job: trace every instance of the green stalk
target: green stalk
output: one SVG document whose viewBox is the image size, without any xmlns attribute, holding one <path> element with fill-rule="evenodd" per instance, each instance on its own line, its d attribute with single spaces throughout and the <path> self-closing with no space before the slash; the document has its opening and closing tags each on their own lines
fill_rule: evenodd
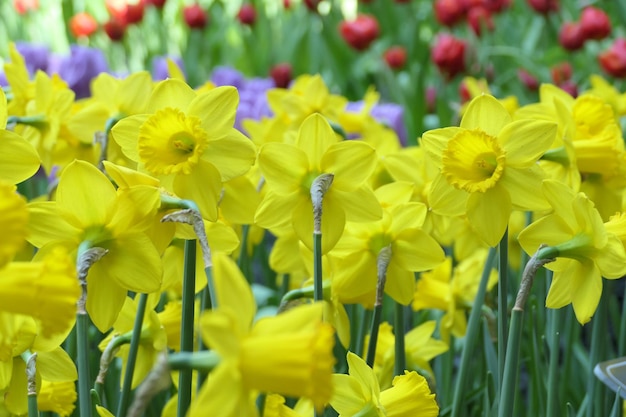
<svg viewBox="0 0 626 417">
<path fill-rule="evenodd" d="M 313 233 L 314 251 L 314 301 L 320 301 L 324 299 L 323 294 L 323 287 L 322 264 L 322 248 L 321 250 L 322 237 L 321 233 Z"/>
<path fill-rule="evenodd" d="M 406 368 L 405 332 L 404 306 L 396 301 L 395 303 L 395 333 L 394 331 L 395 339 L 395 352 L 394 375 L 403 375 Z"/>
<path fill-rule="evenodd" d="M 504 370 L 504 364 L 507 346 L 508 308 L 508 228 L 507 228 L 499 244 L 499 266 L 498 271 L 499 275 L 498 294 L 498 312 L 497 316 L 498 336 L 498 370 L 496 390 L 499 391 L 501 386 Z"/>
<path fill-rule="evenodd" d="M 354 345 L 354 353 L 358 355 L 358 356 L 362 356 L 363 352 L 365 338 L 368 324 L 371 323 L 372 318 L 373 314 L 373 310 L 364 308 L 363 311 L 361 321 L 358 329 L 358 333 L 356 341 Z"/>
<path fill-rule="evenodd" d="M 139 295 L 138 305 L 132 333 L 126 366 L 123 385 L 118 405 L 117 417 L 125 417 L 131 395 L 132 380 L 138 351 L 140 343 L 143 324 L 147 301 L 147 294 L 143 293 Z"/>
<path fill-rule="evenodd" d="M 462 412 L 465 403 L 465 399 L 467 380 L 474 347 L 479 335 L 479 331 L 480 319 L 488 282 L 496 251 L 495 248 L 491 247 L 482 273 L 481 279 L 472 310 L 469 317 L 467 331 L 465 338 L 465 344 L 461 356 L 461 360 L 453 397 L 451 417 L 459 417 L 466 414 L 466 410 Z"/>
<path fill-rule="evenodd" d="M 27 351 L 22 354 L 22 357 L 25 361 L 25 368 L 27 379 L 27 395 L 28 417 L 38 417 L 37 390 L 36 375 L 37 365 L 36 367 L 37 357 L 37 353 L 31 354 Z"/>
<path fill-rule="evenodd" d="M 237 264 L 239 268 L 247 279 L 250 284 L 252 279 L 249 269 L 248 251 L 247 250 L 249 233 L 250 225 L 242 225 L 242 236 L 241 238 L 239 255 L 237 260 Z"/>
<path fill-rule="evenodd" d="M 194 370 L 202 371 L 207 373 L 214 369 L 220 362 L 220 357 L 215 351 L 207 350 L 200 352 L 182 352 L 170 353 L 167 357 L 167 364 L 171 370 Z"/>
<path fill-rule="evenodd" d="M 602 295 L 595 314 L 592 325 L 591 346 L 589 360 L 589 368 L 585 371 L 589 374 L 586 393 L 590 400 L 587 404 L 587 416 L 589 417 L 605 415 L 603 408 L 604 399 L 601 394 L 601 386 L 597 383 L 597 379 L 593 374 L 593 368 L 603 359 L 605 348 L 607 331 L 606 327 L 608 308 L 608 297 L 610 292 L 608 283 L 605 281 L 602 291 Z"/>
<path fill-rule="evenodd" d="M 181 340 L 180 349 L 181 352 L 193 352 L 194 316 L 195 280 L 196 248 L 196 243 L 195 239 L 185 240 L 184 253 L 184 269 L 182 301 Z M 192 369 L 181 369 L 179 376 L 178 406 L 177 417 L 185 417 L 191 401 L 192 381 Z"/>
<path fill-rule="evenodd" d="M 37 400 L 37 396 L 35 392 L 34 394 L 28 394 L 28 417 L 37 417 L 39 416 Z"/>
<path fill-rule="evenodd" d="M 520 284 L 520 286 L 512 312 L 509 336 L 509 340 L 506 352 L 505 364 L 498 408 L 498 417 L 509 417 L 513 415 L 513 410 L 517 386 L 520 348 L 523 329 L 523 317 L 525 305 L 531 291 L 534 278 L 538 270 L 544 265 L 555 260 L 546 257 L 546 254 L 553 254 L 553 248 L 540 248 L 525 266 Z"/>
<path fill-rule="evenodd" d="M 89 318 L 86 312 L 77 312 L 76 329 L 77 364 L 78 376 L 78 389 L 79 409 L 81 417 L 91 417 L 92 411 L 90 402 L 91 398 L 90 389 L 90 381 L 88 355 L 89 350 L 88 335 Z"/>
<path fill-rule="evenodd" d="M 551 309 L 550 314 L 551 322 L 549 338 L 549 344 L 550 354 L 549 358 L 548 381 L 547 408 L 546 417 L 557 417 L 561 415 L 559 408 L 559 379 L 560 374 L 559 369 L 559 354 L 560 334 L 559 329 L 563 316 L 561 309 Z M 553 275 L 550 271 L 549 276 Z"/>
<path fill-rule="evenodd" d="M 377 276 L 376 299 L 374 305 L 374 310 L 367 353 L 366 362 L 370 367 L 373 367 L 374 363 L 378 337 L 379 329 L 382 313 L 384 294 L 384 289 L 386 281 L 386 276 L 387 270 L 392 254 L 390 245 L 389 245 L 381 249 L 377 257 Z"/>
<path fill-rule="evenodd" d="M 618 356 L 623 356 L 626 349 L 626 308 L 622 308 L 621 321 L 620 319 L 619 331 L 618 338 L 619 336 L 618 347 L 618 353 L 617 351 Z M 623 296 L 626 300 L 626 285 L 625 287 Z"/>
</svg>

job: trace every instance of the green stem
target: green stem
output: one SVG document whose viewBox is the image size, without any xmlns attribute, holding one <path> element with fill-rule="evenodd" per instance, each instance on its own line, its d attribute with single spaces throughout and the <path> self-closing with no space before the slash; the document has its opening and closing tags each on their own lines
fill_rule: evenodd
<svg viewBox="0 0 626 417">
<path fill-rule="evenodd" d="M 171 370 L 180 370 L 181 372 L 184 370 L 199 370 L 207 373 L 214 369 L 220 362 L 220 357 L 216 352 L 209 350 L 199 352 L 182 352 L 170 353 L 167 357 L 167 363 Z"/>
<path fill-rule="evenodd" d="M 185 240 L 184 253 L 184 268 L 182 303 L 181 337 L 180 352 L 193 352 L 194 316 L 195 280 L 196 248 L 196 243 L 195 239 Z M 179 374 L 178 408 L 177 417 L 185 417 L 191 401 L 192 383 L 192 369 L 182 369 Z"/>
<path fill-rule="evenodd" d="M 147 301 L 147 294 L 143 293 L 139 295 L 138 305 L 131 338 L 124 377 L 124 381 L 118 406 L 117 417 L 125 417 L 130 400 L 133 375 L 140 343 L 143 324 Z"/>
<path fill-rule="evenodd" d="M 489 278 L 496 252 L 495 248 L 491 247 L 489 250 L 472 310 L 469 317 L 467 331 L 465 338 L 465 345 L 462 352 L 459 371 L 454 392 L 451 417 L 458 417 L 466 413 L 461 411 L 465 404 L 465 399 L 467 380 L 474 347 L 476 343 L 479 333 L 480 318 L 481 314 Z"/>
<path fill-rule="evenodd" d="M 370 335 L 367 353 L 366 362 L 369 366 L 373 368 L 374 364 L 378 334 L 381 319 L 382 311 L 382 304 L 374 306 L 373 315 L 371 325 Z"/>
<path fill-rule="evenodd" d="M 322 251 L 321 247 L 322 241 L 322 237 L 321 233 L 313 233 L 314 251 L 314 301 L 320 301 L 324 299 L 323 292 L 322 260 Z"/>
<path fill-rule="evenodd" d="M 395 333 L 394 331 L 395 339 L 395 352 L 394 375 L 403 375 L 406 368 L 405 334 L 405 329 L 404 306 L 396 301 L 395 303 Z"/>
<path fill-rule="evenodd" d="M 88 330 L 89 322 L 89 318 L 86 312 L 82 313 L 80 311 L 77 315 L 76 326 L 77 367 L 78 369 L 78 394 L 80 417 L 91 417 L 92 411 L 90 402 L 91 398 L 90 389 L 89 356 Z"/>
<path fill-rule="evenodd" d="M 515 399 L 515 393 L 518 371 L 519 361 L 520 343 L 523 326 L 523 318 L 524 310 L 514 307 L 511 314 L 510 337 L 506 353 L 506 360 L 503 377 L 501 390 L 498 417 L 509 417 L 513 415 L 513 407 Z"/>
<path fill-rule="evenodd" d="M 559 378 L 560 380 L 559 363 L 560 332 L 559 330 L 563 315 L 561 309 L 550 309 L 549 311 L 551 322 L 549 337 L 549 344 L 550 354 L 549 358 L 548 381 L 547 406 L 547 417 L 557 417 L 561 415 L 559 408 Z M 551 278 L 552 274 L 550 270 L 547 277 Z"/>
<path fill-rule="evenodd" d="M 242 234 L 241 238 L 239 255 L 237 260 L 237 264 L 239 268 L 247 279 L 250 284 L 252 280 L 251 274 L 249 273 L 248 256 L 248 252 L 247 250 L 250 225 L 242 225 Z"/>
<path fill-rule="evenodd" d="M 217 292 L 216 294 L 215 284 L 212 271 L 212 266 L 209 266 L 204 269 L 207 282 L 208 298 L 208 303 L 206 304 L 210 309 L 214 309 L 218 307 Z"/>
<path fill-rule="evenodd" d="M 499 263 L 498 307 L 497 321 L 498 331 L 498 374 L 496 379 L 497 383 L 496 388 L 498 392 L 501 386 L 504 369 L 504 363 L 506 352 L 507 341 L 508 311 L 508 276 L 507 272 L 508 264 L 508 228 L 507 228 L 499 244 Z"/>
<path fill-rule="evenodd" d="M 358 355 L 358 356 L 362 356 L 363 352 L 365 336 L 366 336 L 367 328 L 368 324 L 371 323 L 372 318 L 373 314 L 373 310 L 364 308 L 363 311 L 361 321 L 359 326 L 357 338 L 354 347 L 354 353 Z"/>
<path fill-rule="evenodd" d="M 586 392 L 590 399 L 587 408 L 587 416 L 589 417 L 605 415 L 603 408 L 604 399 L 601 394 L 601 388 L 593 374 L 593 369 L 603 358 L 605 349 L 607 332 L 606 327 L 608 308 L 609 285 L 606 281 L 602 291 L 602 295 L 595 314 L 592 325 L 591 344 L 589 360 L 590 360 L 589 367 L 586 371 L 588 375 L 588 380 Z"/>
<path fill-rule="evenodd" d="M 618 356 L 623 356 L 626 349 L 626 305 L 623 305 L 622 308 L 621 318 L 619 328 L 618 352 L 617 351 Z M 623 299 L 626 299 L 626 285 L 624 289 Z"/>
<path fill-rule="evenodd" d="M 37 395 L 35 394 L 29 394 L 28 397 L 28 417 L 38 417 L 39 415 L 37 400 Z"/>
</svg>

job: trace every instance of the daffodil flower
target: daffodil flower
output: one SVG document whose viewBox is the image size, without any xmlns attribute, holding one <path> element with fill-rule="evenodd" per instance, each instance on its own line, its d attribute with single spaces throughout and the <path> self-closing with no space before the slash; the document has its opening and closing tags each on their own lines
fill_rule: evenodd
<svg viewBox="0 0 626 417">
<path fill-rule="evenodd" d="M 544 265 L 555 273 L 546 300 L 546 306 L 550 308 L 561 308 L 571 303 L 578 321 L 583 325 L 589 321 L 597 308 L 602 290 L 602 277 L 613 279 L 619 278 L 626 274 L 626 252 L 622 243 L 618 236 L 608 231 L 592 201 L 584 193 L 576 193 L 562 184 L 552 180 L 545 180 L 543 186 L 543 192 L 553 208 L 553 213 L 539 219 L 520 232 L 518 239 L 523 249 L 529 254 L 534 254 L 542 244 L 556 249 L 556 261 Z"/>
<path fill-rule="evenodd" d="M 319 114 L 314 114 L 306 119 L 302 124 L 295 144 L 277 143 L 267 143 L 261 149 L 259 155 L 259 164 L 266 181 L 268 190 L 256 213 L 255 220 L 258 225 L 267 228 L 279 228 L 292 226 L 299 238 L 309 249 L 313 251 L 313 233 L 314 223 L 311 196 L 311 187 L 314 180 L 322 174 L 333 174 L 334 178 L 331 186 L 324 196 L 321 225 L 322 241 L 322 253 L 327 253 L 337 242 L 343 232 L 346 220 L 357 221 L 370 221 L 379 219 L 381 214 L 380 206 L 372 191 L 366 183 L 376 164 L 375 150 L 369 145 L 356 141 L 340 141 L 324 117 Z"/>
<path fill-rule="evenodd" d="M 152 216 L 159 203 L 157 195 L 148 193 L 153 198 L 141 199 L 145 204 L 137 205 L 128 193 L 118 195 L 112 183 L 94 165 L 81 161 L 74 161 L 62 173 L 57 191 L 57 201 L 30 203 L 29 208 L 30 215 L 28 240 L 45 253 L 52 243 L 61 243 L 76 251 L 81 244 L 108 250 L 106 261 L 94 263 L 87 276 L 87 310 L 94 324 L 102 331 L 108 330 L 118 316 L 128 292 L 150 293 L 160 289 L 162 269 L 159 253 L 146 233 L 147 223 L 141 219 Z M 144 189 L 138 188 L 138 192 L 144 193 Z"/>
<path fill-rule="evenodd" d="M 339 417 L 361 416 L 366 417 L 410 417 L 418 415 L 424 417 L 434 417 L 438 415 L 439 408 L 425 378 L 414 371 L 409 372 L 405 371 L 405 374 L 394 378 L 391 388 L 381 391 L 373 370 L 359 357 L 352 352 L 348 352 L 347 359 L 350 374 L 333 374 L 333 382 L 335 392 L 330 402 L 331 406 L 339 413 Z"/>
<path fill-rule="evenodd" d="M 458 127 L 450 127 L 428 131 L 423 135 L 422 142 L 428 157 L 439 170 L 430 190 L 429 198 L 433 212 L 453 216 L 466 214 L 477 234 L 490 246 L 495 246 L 504 235 L 512 209 L 532 210 L 549 208 L 539 192 L 544 175 L 536 162 L 550 146 L 555 138 L 556 124 L 538 120 L 513 120 L 504 107 L 493 96 L 483 95 L 472 100 Z"/>
<path fill-rule="evenodd" d="M 256 157 L 255 148 L 252 142 L 233 127 L 238 99 L 237 90 L 233 87 L 219 87 L 199 94 L 181 80 L 169 79 L 159 83 L 152 92 L 145 114 L 129 116 L 116 123 L 112 130 L 113 137 L 127 157 L 138 163 L 138 169 L 159 179 L 164 187 L 178 196 L 196 202 L 204 218 L 215 221 L 218 215 L 218 203 L 223 182 L 243 174 L 249 170 Z"/>
</svg>

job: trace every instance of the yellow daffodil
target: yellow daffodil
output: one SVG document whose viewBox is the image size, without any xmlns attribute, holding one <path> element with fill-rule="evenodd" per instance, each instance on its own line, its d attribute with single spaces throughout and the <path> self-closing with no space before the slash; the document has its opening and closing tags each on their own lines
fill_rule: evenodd
<svg viewBox="0 0 626 417">
<path fill-rule="evenodd" d="M 405 346 L 407 363 L 406 368 L 424 373 L 429 377 L 433 377 L 434 375 L 429 363 L 432 359 L 448 350 L 448 343 L 432 338 L 436 325 L 436 321 L 427 321 L 417 326 L 405 334 Z M 392 327 L 389 323 L 383 322 L 379 327 L 374 364 L 373 368 L 381 389 L 389 388 L 392 384 L 393 374 L 393 370 L 395 359 L 395 349 L 394 351 L 395 340 Z"/>
<path fill-rule="evenodd" d="M 346 220 L 357 221 L 371 221 L 380 218 L 380 206 L 372 191 L 366 183 L 376 164 L 376 158 L 374 148 L 362 142 L 352 141 L 340 141 L 324 117 L 319 114 L 314 114 L 305 120 L 301 127 L 295 144 L 277 143 L 267 143 L 261 149 L 259 155 L 259 164 L 266 181 L 267 192 L 256 213 L 255 220 L 258 225 L 267 228 L 287 227 L 291 224 L 299 238 L 309 249 L 313 251 L 313 232 L 314 224 L 311 197 L 311 187 L 314 180 L 322 174 L 334 174 L 332 184 L 324 196 L 321 226 L 322 238 L 322 253 L 327 253 L 336 243 L 342 234 Z"/>
<path fill-rule="evenodd" d="M 15 184 L 19 183 L 29 178 L 36 173 L 40 165 L 40 158 L 35 148 L 25 139 L 19 135 L 11 131 L 6 130 L 8 116 L 7 107 L 7 101 L 4 93 L 0 88 L 0 179 Z"/>
<path fill-rule="evenodd" d="M 550 180 L 545 180 L 542 189 L 554 210 L 552 214 L 539 219 L 523 230 L 518 237 L 522 248 L 529 254 L 534 254 L 542 243 L 556 249 L 556 261 L 546 264 L 546 268 L 554 271 L 553 279 L 546 301 L 546 306 L 550 308 L 561 308 L 571 303 L 578 321 L 582 324 L 587 323 L 596 310 L 602 291 L 602 277 L 613 279 L 619 278 L 626 274 L 626 252 L 618 236 L 608 231 L 592 201 L 582 193 L 576 193 L 560 183 Z"/>
<path fill-rule="evenodd" d="M 215 285 L 219 307 L 201 316 L 201 335 L 205 343 L 218 353 L 221 360 L 200 390 L 197 397 L 192 403 L 189 415 L 193 417 L 206 415 L 237 416 L 242 417 L 258 415 L 254 402 L 257 392 L 271 392 L 294 397 L 306 397 L 312 399 L 319 410 L 330 399 L 332 392 L 331 377 L 334 360 L 332 353 L 334 334 L 330 326 L 322 322 L 322 303 L 299 306 L 277 316 L 264 318 L 253 324 L 256 307 L 250 287 L 232 259 L 222 254 L 215 254 L 214 261 Z"/>
<path fill-rule="evenodd" d="M 466 313 L 473 305 L 487 254 L 487 249 L 481 249 L 461 261 L 452 269 L 452 258 L 448 257 L 443 264 L 431 271 L 422 273 L 417 283 L 412 304 L 412 308 L 417 311 L 424 309 L 434 309 L 446 312 L 440 321 L 440 331 L 443 340 L 448 343 L 450 334 L 456 337 L 463 337 L 466 331 L 467 323 Z M 488 282 L 488 289 L 493 288 L 498 281 L 497 271 L 492 268 Z"/>
<path fill-rule="evenodd" d="M 536 162 L 552 143 L 556 133 L 556 124 L 537 120 L 513 120 L 504 107 L 493 96 L 483 95 L 472 100 L 458 127 L 450 127 L 428 131 L 423 135 L 422 142 L 428 157 L 440 171 L 430 190 L 429 196 L 432 210 L 441 214 L 456 216 L 466 214 L 477 234 L 490 246 L 495 246 L 504 234 L 512 209 L 533 210 L 547 208 L 547 204 L 539 192 L 543 175 Z"/>
<path fill-rule="evenodd" d="M 620 92 L 616 89 L 614 85 L 597 74 L 592 74 L 589 79 L 590 81 L 591 87 L 582 94 L 584 95 L 589 94 L 594 95 L 599 97 L 613 108 L 614 113 L 617 117 L 626 115 L 626 93 Z"/>
<path fill-rule="evenodd" d="M 394 378 L 392 387 L 382 391 L 372 369 L 364 361 L 352 352 L 348 352 L 347 359 L 350 374 L 333 374 L 333 382 L 335 392 L 330 402 L 331 406 L 339 413 L 339 417 L 363 416 L 372 417 L 410 417 L 415 416 L 434 417 L 438 415 L 439 408 L 425 378 L 413 371 Z"/>
<path fill-rule="evenodd" d="M 62 417 L 66 417 L 72 414 L 75 408 L 75 404 L 77 397 L 77 395 L 74 381 L 65 381 L 51 382 L 46 380 L 42 380 L 40 390 L 37 395 L 37 406 L 40 411 L 49 411 L 57 413 Z"/>
<path fill-rule="evenodd" d="M 219 87 L 203 93 L 197 93 L 181 80 L 169 79 L 159 83 L 152 92 L 145 114 L 130 116 L 116 123 L 112 130 L 113 137 L 127 157 L 139 164 L 139 170 L 150 174 L 161 181 L 162 186 L 182 198 L 194 201 L 198 206 L 204 218 L 215 221 L 218 214 L 218 203 L 223 182 L 243 174 L 249 170 L 256 157 L 255 148 L 252 142 L 233 127 L 238 99 L 237 90 L 233 87 Z"/>
<path fill-rule="evenodd" d="M 15 255 L 24 244 L 26 240 L 27 232 L 28 213 L 25 199 L 18 194 L 14 185 L 0 180 L 0 228 L 5 231 L 3 239 L 0 242 L 0 269 L 12 260 Z"/>
<path fill-rule="evenodd" d="M 159 253 L 145 232 L 147 223 L 141 220 L 152 215 L 157 210 L 158 200 L 154 197 L 142 200 L 145 204 L 138 206 L 128 193 L 119 195 L 109 180 L 94 166 L 82 161 L 75 161 L 62 172 L 57 192 L 57 201 L 30 203 L 29 208 L 31 218 L 29 223 L 30 233 L 29 240 L 34 246 L 46 249 L 45 245 L 61 242 L 75 250 L 78 246 L 99 247 L 108 250 L 105 261 L 96 263 L 90 268 L 87 278 L 87 310 L 94 324 L 102 331 L 107 331 L 114 322 L 122 307 L 128 290 L 149 294 L 160 289 L 162 269 Z"/>
<path fill-rule="evenodd" d="M 398 302 L 405 305 L 410 303 L 415 282 L 414 272 L 430 269 L 440 264 L 445 258 L 443 250 L 436 241 L 420 228 L 427 213 L 424 204 L 409 202 L 413 192 L 412 184 L 397 182 L 378 188 L 375 193 L 383 206 L 383 218 L 377 222 L 365 223 L 350 223 L 334 254 L 339 259 L 333 281 L 333 287 L 342 301 L 346 303 L 360 302 L 367 306 L 374 304 L 377 281 L 377 262 L 379 254 L 383 248 L 390 247 L 391 255 L 387 269 L 385 292 Z"/>
<path fill-rule="evenodd" d="M 167 338 L 165 331 L 159 320 L 157 313 L 153 310 L 149 308 L 145 312 L 141 333 L 137 356 L 137 361 L 135 365 L 131 386 L 132 389 L 136 388 L 143 380 L 150 371 L 155 363 L 158 356 L 166 348 Z M 107 337 L 103 339 L 99 346 L 100 350 L 104 350 L 113 337 L 119 336 L 132 332 L 137 311 L 137 306 L 139 299 L 138 295 L 134 298 L 127 297 L 125 302 L 116 321 L 113 326 L 113 331 Z M 126 360 L 127 360 L 129 349 L 129 344 L 123 344 L 115 354 L 122 359 L 122 379 L 120 383 L 123 385 L 123 375 L 125 375 Z"/>
</svg>

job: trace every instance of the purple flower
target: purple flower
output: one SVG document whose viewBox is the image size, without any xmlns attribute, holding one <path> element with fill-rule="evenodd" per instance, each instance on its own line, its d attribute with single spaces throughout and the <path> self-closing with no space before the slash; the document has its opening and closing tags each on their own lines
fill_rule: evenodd
<svg viewBox="0 0 626 417">
<path fill-rule="evenodd" d="M 15 44 L 17 50 L 23 57 L 27 68 L 31 77 L 38 70 L 46 71 L 48 67 L 50 52 L 47 46 L 39 44 L 34 44 L 23 42 L 19 42 Z"/>
<path fill-rule="evenodd" d="M 234 86 L 239 90 L 243 85 L 245 81 L 244 76 L 238 71 L 232 68 L 224 66 L 219 66 L 214 69 L 211 78 L 212 82 L 217 86 Z"/>
<path fill-rule="evenodd" d="M 154 80 L 164 80 L 170 76 L 167 65 L 167 58 L 169 58 L 175 62 L 178 67 L 182 69 L 184 74 L 184 63 L 180 57 L 166 56 L 155 57 L 152 61 L 152 75 Z"/>
<path fill-rule="evenodd" d="M 377 120 L 393 129 L 397 134 L 399 139 L 403 146 L 406 146 L 407 142 L 407 133 L 403 118 L 404 109 L 400 105 L 392 103 L 384 103 L 382 104 L 376 104 L 371 111 L 371 115 Z"/>
<path fill-rule="evenodd" d="M 67 82 L 69 86 L 76 94 L 76 98 L 82 98 L 90 96 L 90 84 L 92 79 L 99 74 L 103 72 L 109 72 L 108 66 L 103 52 L 97 49 L 76 45 L 71 45 L 70 55 L 53 55 L 50 59 L 48 70 L 50 74 L 57 73 L 61 78 Z"/>
</svg>

